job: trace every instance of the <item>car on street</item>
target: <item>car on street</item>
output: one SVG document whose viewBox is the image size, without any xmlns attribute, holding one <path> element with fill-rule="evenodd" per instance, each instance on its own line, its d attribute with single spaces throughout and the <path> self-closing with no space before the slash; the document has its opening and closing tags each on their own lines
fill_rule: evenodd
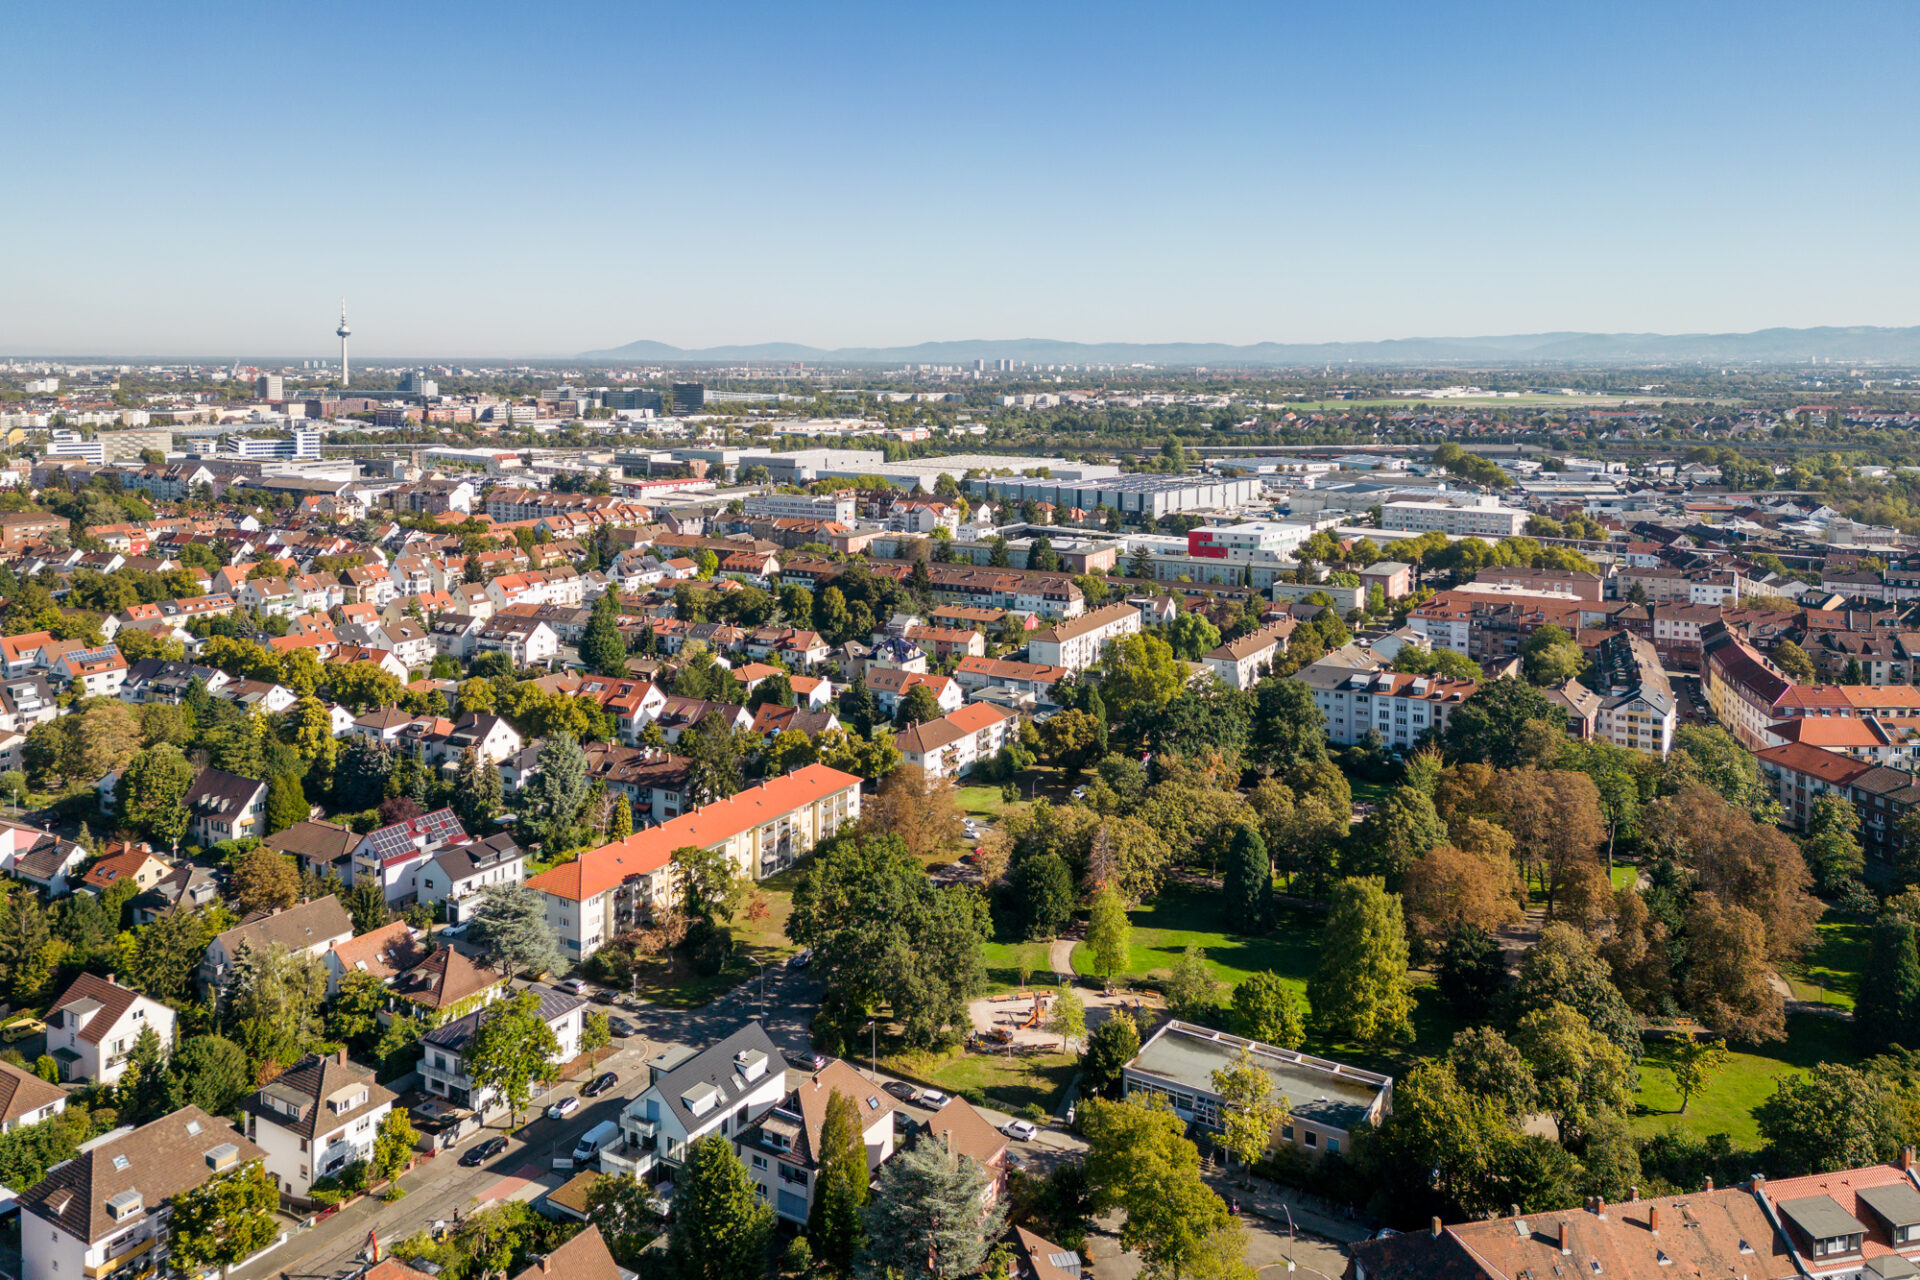
<svg viewBox="0 0 1920 1280">
<path fill-rule="evenodd" d="M 622 1018 L 612 1018 L 609 1022 L 609 1028 L 613 1035 L 622 1038 L 631 1038 L 638 1035 L 638 1030 L 633 1024 Z"/>
<path fill-rule="evenodd" d="M 1071 794 L 1071 798 L 1077 801 L 1085 798 L 1087 794 L 1087 788 L 1084 786 L 1079 786 L 1074 788 Z"/>
<path fill-rule="evenodd" d="M 608 1071 L 602 1073 L 582 1089 L 582 1096 L 591 1098 L 596 1097 L 605 1092 L 616 1084 L 618 1078 L 616 1072 Z"/>
<path fill-rule="evenodd" d="M 901 1081 L 889 1081 L 882 1085 L 884 1092 L 901 1101 L 911 1104 L 919 1099 L 919 1092 L 913 1086 Z"/>
<path fill-rule="evenodd" d="M 495 1137 L 486 1140 L 477 1145 L 460 1158 L 459 1164 L 464 1167 L 476 1167 L 501 1154 L 507 1148 L 507 1140 L 502 1137 Z"/>
<path fill-rule="evenodd" d="M 605 989 L 600 989 L 593 992 L 591 999 L 596 1003 L 611 1005 L 615 1002 L 615 994 Z"/>
<path fill-rule="evenodd" d="M 1002 1132 L 1018 1141 L 1031 1141 L 1037 1136 L 1038 1127 L 1029 1121 L 1015 1119 L 1004 1126 Z"/>
<path fill-rule="evenodd" d="M 578 1097 L 569 1096 L 554 1103 L 547 1108 L 547 1116 L 551 1119 L 562 1119 L 579 1109 L 580 1101 Z"/>
<path fill-rule="evenodd" d="M 583 979 L 573 978 L 562 981 L 558 984 L 560 988 L 576 996 L 586 994 L 589 985 Z"/>
<path fill-rule="evenodd" d="M 805 948 L 788 958 L 784 967 L 793 970 L 804 970 L 809 966 L 813 957 L 813 952 L 811 948 Z"/>
<path fill-rule="evenodd" d="M 936 1089 L 928 1089 L 921 1092 L 917 1104 L 930 1109 L 937 1109 L 945 1105 L 951 1098 L 943 1092 Z"/>
<path fill-rule="evenodd" d="M 783 1055 L 790 1065 L 807 1072 L 819 1071 L 827 1065 L 829 1060 L 823 1055 L 817 1053 L 798 1051 L 788 1051 Z"/>
</svg>

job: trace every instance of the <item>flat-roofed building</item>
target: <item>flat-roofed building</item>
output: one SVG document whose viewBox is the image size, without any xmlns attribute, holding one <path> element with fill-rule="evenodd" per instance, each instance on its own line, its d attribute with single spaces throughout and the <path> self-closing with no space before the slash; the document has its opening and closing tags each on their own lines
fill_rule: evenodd
<svg viewBox="0 0 1920 1280">
<path fill-rule="evenodd" d="M 1224 1102 L 1212 1083 L 1213 1072 L 1232 1065 L 1242 1050 L 1250 1051 L 1254 1062 L 1268 1075 L 1276 1093 L 1285 1099 L 1290 1113 L 1271 1135 L 1273 1145 L 1288 1144 L 1314 1155 L 1336 1155 L 1351 1152 L 1351 1134 L 1362 1126 L 1378 1124 L 1391 1113 L 1393 1078 L 1174 1019 L 1160 1028 L 1122 1069 L 1124 1095 L 1147 1094 L 1163 1097 L 1182 1120 L 1216 1132 L 1223 1128 Z"/>
</svg>

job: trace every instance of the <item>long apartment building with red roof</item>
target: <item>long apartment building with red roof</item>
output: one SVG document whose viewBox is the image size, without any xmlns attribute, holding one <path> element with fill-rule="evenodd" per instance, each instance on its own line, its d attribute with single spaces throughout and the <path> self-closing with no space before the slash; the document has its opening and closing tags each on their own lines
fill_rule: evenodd
<svg viewBox="0 0 1920 1280">
<path fill-rule="evenodd" d="M 671 854 L 688 846 L 725 851 L 740 871 L 758 880 L 786 869 L 820 842 L 859 818 L 861 778 L 817 763 L 767 781 L 619 841 L 589 851 L 525 882 L 544 896 L 547 920 L 567 961 L 583 961 L 615 937 L 644 923 L 654 908 L 672 903 L 679 891 Z"/>
</svg>

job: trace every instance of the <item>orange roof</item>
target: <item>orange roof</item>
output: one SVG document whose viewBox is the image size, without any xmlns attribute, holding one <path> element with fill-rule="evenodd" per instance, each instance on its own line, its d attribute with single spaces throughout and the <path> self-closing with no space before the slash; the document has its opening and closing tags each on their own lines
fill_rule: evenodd
<svg viewBox="0 0 1920 1280">
<path fill-rule="evenodd" d="M 817 764 L 765 782 L 617 842 L 586 852 L 578 858 L 525 881 L 527 886 L 562 899 L 587 902 L 632 876 L 651 874 L 669 863 L 673 850 L 688 846 L 713 847 L 778 816 L 862 783 L 858 776 Z"/>
<path fill-rule="evenodd" d="M 1781 746 L 1768 748 L 1757 753 L 1758 759 L 1795 772 L 1818 778 L 1834 787 L 1843 784 L 1876 766 L 1869 763 L 1800 742 L 1789 742 Z"/>
<path fill-rule="evenodd" d="M 1768 730 L 1771 734 L 1786 740 L 1830 751 L 1851 748 L 1865 748 L 1885 745 L 1885 741 L 1866 720 L 1849 716 L 1839 717 L 1799 717 L 1773 723 Z"/>
</svg>

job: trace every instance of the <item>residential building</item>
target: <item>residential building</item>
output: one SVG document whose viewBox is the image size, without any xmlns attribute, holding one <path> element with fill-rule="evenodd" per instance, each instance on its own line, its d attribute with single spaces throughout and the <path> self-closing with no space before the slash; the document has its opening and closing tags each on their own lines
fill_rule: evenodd
<svg viewBox="0 0 1920 1280">
<path fill-rule="evenodd" d="M 955 678 L 890 667 L 869 667 L 865 679 L 880 711 L 890 717 L 897 715 L 901 704 L 916 685 L 924 685 L 933 692 L 936 704 L 944 714 L 959 710 L 964 701 L 964 692 Z"/>
<path fill-rule="evenodd" d="M 988 658 L 963 658 L 955 668 L 953 678 L 969 697 L 989 687 L 1005 686 L 1033 696 L 1038 706 L 1050 707 L 1054 705 L 1051 695 L 1054 684 L 1071 673 L 1066 668 Z"/>
<path fill-rule="evenodd" d="M 378 1128 L 392 1108 L 396 1095 L 375 1081 L 373 1073 L 349 1061 L 344 1048 L 331 1055 L 307 1055 L 242 1102 L 248 1138 L 262 1150 L 265 1166 L 283 1194 L 297 1204 L 308 1204 L 313 1181 L 337 1176 L 356 1161 L 371 1161 Z"/>
<path fill-rule="evenodd" d="M 489 619 L 475 635 L 475 647 L 478 652 L 500 651 L 506 653 L 517 667 L 533 666 L 546 662 L 558 653 L 558 639 L 554 631 L 545 622 L 497 616 Z"/>
<path fill-rule="evenodd" d="M 390 986 L 395 1015 L 415 1018 L 430 1026 L 437 1026 L 475 1011 L 503 995 L 507 987 L 507 975 L 475 961 L 451 946 L 441 946 L 407 971 L 397 976 Z"/>
<path fill-rule="evenodd" d="M 803 1226 L 809 1219 L 819 1166 L 819 1146 L 829 1101 L 837 1093 L 855 1105 L 870 1177 L 894 1152 L 894 1100 L 844 1061 L 835 1059 L 819 1070 L 798 1080 L 793 1090 L 749 1129 L 735 1129 L 734 1147 L 756 1189 L 756 1195 L 786 1221 Z"/>
<path fill-rule="evenodd" d="M 1202 662 L 1224 685 L 1239 690 L 1248 690 L 1285 650 L 1291 635 L 1300 624 L 1298 619 L 1289 616 L 1275 620 L 1236 640 L 1222 645 L 1202 656 Z"/>
<path fill-rule="evenodd" d="M 1382 507 L 1381 528 L 1388 530 L 1410 532 L 1438 531 L 1453 537 L 1474 537 L 1497 539 L 1518 536 L 1523 532 L 1530 515 L 1524 510 L 1499 506 L 1490 499 L 1483 499 L 1484 505 L 1457 505 L 1445 502 L 1399 501 L 1385 503 Z"/>
<path fill-rule="evenodd" d="M 330 948 L 353 937 L 352 922 L 336 896 L 331 895 L 250 919 L 220 934 L 210 943 L 197 975 L 203 988 L 223 988 L 236 958 L 245 950 L 265 950 L 278 945 L 292 952 L 321 958 Z"/>
<path fill-rule="evenodd" d="M 1626 748 L 1666 756 L 1670 750 L 1678 722 L 1678 703 L 1654 646 L 1638 635 L 1621 631 L 1599 645 L 1593 665 L 1600 703 L 1594 729 L 1596 737 Z"/>
<path fill-rule="evenodd" d="M 115 982 L 113 976 L 79 974 L 52 1004 L 46 1017 L 46 1052 L 56 1060 L 63 1081 L 112 1085 L 126 1070 L 127 1058 L 142 1030 L 152 1027 L 165 1049 L 172 1048 L 176 1016 L 172 1008 Z"/>
<path fill-rule="evenodd" d="M 1853 782 L 1877 767 L 1872 763 L 1796 741 L 1767 748 L 1755 754 L 1762 773 L 1772 782 L 1786 821 L 1796 829 L 1804 830 L 1814 801 L 1829 794 L 1848 799 Z"/>
<path fill-rule="evenodd" d="M 1028 640 L 1027 660 L 1035 664 L 1061 667 L 1073 672 L 1084 671 L 1099 661 L 1107 645 L 1121 636 L 1140 633 L 1141 621 L 1139 610 L 1122 602 L 1109 605 L 1031 635 Z"/>
<path fill-rule="evenodd" d="M 768 781 L 618 841 L 589 851 L 525 882 L 545 896 L 547 920 L 567 961 L 584 961 L 609 939 L 644 922 L 656 905 L 664 906 L 677 898 L 678 884 L 670 859 L 674 849 L 690 846 L 725 851 L 741 872 L 759 880 L 785 869 L 842 826 L 859 819 L 861 778 L 817 763 Z"/>
<path fill-rule="evenodd" d="M 476 1085 L 463 1058 L 480 1027 L 501 1005 L 497 1002 L 434 1028 L 421 1038 L 420 1073 L 429 1092 L 484 1116 L 497 1102 L 493 1088 Z M 529 988 L 537 998 L 537 1015 L 548 1025 L 559 1045 L 556 1064 L 566 1064 L 578 1056 L 587 1001 L 554 988 L 539 986 Z"/>
<path fill-rule="evenodd" d="M 0 1062 L 0 1133 L 9 1132 L 48 1120 L 64 1112 L 67 1101 L 66 1091 L 32 1073 L 8 1063 Z"/>
<path fill-rule="evenodd" d="M 1414 750 L 1424 732 L 1443 732 L 1454 711 L 1477 691 L 1478 683 L 1396 672 L 1368 658 L 1366 666 L 1356 668 L 1333 654 L 1300 670 L 1292 678 L 1307 686 L 1324 717 L 1328 741 L 1340 745 L 1355 745 L 1376 729 L 1388 747 L 1404 751 Z"/>
<path fill-rule="evenodd" d="M 1244 1049 L 1271 1080 L 1276 1094 L 1286 1100 L 1290 1111 L 1271 1136 L 1274 1145 L 1286 1143 L 1315 1156 L 1350 1153 L 1352 1133 L 1363 1125 L 1377 1125 L 1391 1113 L 1392 1078 L 1173 1019 L 1156 1031 L 1122 1070 L 1124 1096 L 1141 1094 L 1162 1096 L 1183 1121 L 1217 1132 L 1223 1127 L 1223 1101 L 1212 1082 L 1213 1073 L 1232 1064 Z"/>
<path fill-rule="evenodd" d="M 63 897 L 70 892 L 81 868 L 91 856 L 78 844 L 49 833 L 38 833 L 38 838 L 25 848 L 17 853 L 8 869 L 14 877 L 31 886 L 50 899 Z"/>
<path fill-rule="evenodd" d="M 1358 570 L 1362 588 L 1369 593 L 1377 586 L 1382 590 L 1384 598 L 1390 602 L 1412 594 L 1414 578 L 1412 566 L 1403 562 L 1382 560 Z"/>
<path fill-rule="evenodd" d="M 403 917 L 342 942 L 335 942 L 321 958 L 327 977 L 327 994 L 330 999 L 338 993 L 344 978 L 357 973 L 366 974 L 387 983 L 420 961 L 425 954 L 407 921 Z"/>
<path fill-rule="evenodd" d="M 83 1149 L 18 1198 L 22 1213 L 20 1237 L 22 1275 L 37 1279 L 151 1275 L 167 1267 L 172 1199 L 264 1157 L 264 1151 L 222 1122 L 191 1105 L 133 1130 L 117 1130 Z"/>
<path fill-rule="evenodd" d="M 451 922 L 460 922 L 476 903 L 480 892 L 490 885 L 511 886 L 520 884 L 524 875 L 524 855 L 510 835 L 502 833 L 485 839 L 445 848 L 415 871 L 417 901 L 426 905 L 445 905 L 445 916 Z"/>
<path fill-rule="evenodd" d="M 619 1118 L 620 1140 L 600 1152 L 602 1170 L 610 1174 L 629 1173 L 651 1184 L 684 1165 L 687 1146 L 710 1135 L 733 1139 L 748 1132 L 788 1095 L 787 1070 L 780 1051 L 757 1020 L 699 1051 L 670 1050 L 650 1062 L 648 1087 L 623 1109 Z"/>
<path fill-rule="evenodd" d="M 980 1206 L 983 1215 L 1001 1200 L 1006 1191 L 1008 1138 L 967 1100 L 957 1096 L 949 1099 L 928 1121 L 927 1140 L 943 1142 L 952 1153 L 973 1160 L 987 1176 Z"/>
<path fill-rule="evenodd" d="M 348 860 L 350 885 L 378 882 L 390 904 L 417 896 L 416 872 L 444 850 L 465 843 L 469 837 L 450 807 L 381 827 L 361 838 Z"/>
<path fill-rule="evenodd" d="M 1703 632 L 1702 691 L 1719 723 L 1750 751 L 1760 751 L 1768 745 L 1767 730 L 1774 721 L 1785 718 L 1784 704 L 1796 685 L 1757 651 L 1728 632 L 1722 623 Z"/>
<path fill-rule="evenodd" d="M 912 725 L 895 740 L 907 763 L 919 767 L 931 778 L 963 778 L 971 774 L 978 765 L 993 758 L 1017 731 L 1021 718 L 992 704 L 973 702 L 938 719 Z"/>
<path fill-rule="evenodd" d="M 188 838 L 191 843 L 207 848 L 224 841 L 243 839 L 258 835 L 263 827 L 268 788 L 265 783 L 213 768 L 205 768 L 194 778 L 184 802 L 189 813 Z"/>
<path fill-rule="evenodd" d="M 266 837 L 263 842 L 267 847 L 296 859 L 302 872 L 321 877 L 336 873 L 345 881 L 352 870 L 345 862 L 363 838 L 345 826 L 322 820 L 309 820 L 294 825 Z"/>
</svg>

